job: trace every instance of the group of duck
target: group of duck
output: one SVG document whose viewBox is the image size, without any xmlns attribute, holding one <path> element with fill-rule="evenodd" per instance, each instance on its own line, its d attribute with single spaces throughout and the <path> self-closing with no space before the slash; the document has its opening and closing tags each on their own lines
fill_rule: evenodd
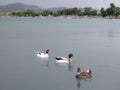
<svg viewBox="0 0 120 90">
<path fill-rule="evenodd" d="M 81 71 L 80 67 L 78 67 L 77 70 L 77 72 L 75 76 L 76 78 L 81 79 L 91 78 L 92 74 L 92 70 L 90 69 L 87 70 L 82 72 Z M 73 55 L 71 52 L 68 56 L 68 58 L 62 57 L 55 57 L 57 63 L 61 63 L 68 64 L 72 63 L 72 59 Z M 47 48 L 46 53 L 41 52 L 37 52 L 36 56 L 40 58 L 49 58 L 50 50 L 48 49 Z"/>
</svg>

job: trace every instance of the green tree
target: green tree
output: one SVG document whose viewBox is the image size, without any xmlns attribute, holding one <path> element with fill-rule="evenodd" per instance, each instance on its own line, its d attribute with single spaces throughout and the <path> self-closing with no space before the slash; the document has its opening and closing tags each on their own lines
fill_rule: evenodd
<svg viewBox="0 0 120 90">
<path fill-rule="evenodd" d="M 70 10 L 72 15 L 77 15 L 82 11 L 80 10 L 79 9 L 75 7 L 76 8 L 71 8 Z"/>
<path fill-rule="evenodd" d="M 60 10 L 56 13 L 59 15 L 79 15 L 81 12 L 81 10 L 75 7 L 76 8 L 72 8 L 61 10 Z"/>
<path fill-rule="evenodd" d="M 105 9 L 103 8 L 101 8 L 100 12 L 102 17 L 103 17 L 107 16 L 107 13 Z"/>
<path fill-rule="evenodd" d="M 90 16 L 91 14 L 92 8 L 90 7 L 85 7 L 84 14 L 85 15 L 86 15 Z"/>
<path fill-rule="evenodd" d="M 59 16 L 63 14 L 63 10 L 58 10 L 57 13 L 58 17 Z"/>
<path fill-rule="evenodd" d="M 112 3 L 111 2 L 109 9 L 108 7 L 106 11 L 109 16 L 115 16 L 116 8 L 116 6 Z"/>
<path fill-rule="evenodd" d="M 14 12 L 12 12 L 11 15 L 16 16 L 26 16 L 24 17 L 32 16 L 33 17 L 41 15 L 39 13 L 32 10 L 27 9 L 29 10 L 25 10 Z"/>
<path fill-rule="evenodd" d="M 116 16 L 117 18 L 120 14 L 120 7 L 116 7 L 115 17 Z"/>
<path fill-rule="evenodd" d="M 41 15 L 44 16 L 52 15 L 54 13 L 52 11 L 46 10 L 42 12 Z"/>
<path fill-rule="evenodd" d="M 97 16 L 97 10 L 92 10 L 91 13 L 92 16 Z"/>
</svg>

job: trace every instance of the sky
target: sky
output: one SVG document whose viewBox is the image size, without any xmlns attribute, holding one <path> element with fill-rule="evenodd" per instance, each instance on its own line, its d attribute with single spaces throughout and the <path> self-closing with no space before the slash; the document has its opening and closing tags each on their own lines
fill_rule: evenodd
<svg viewBox="0 0 120 90">
<path fill-rule="evenodd" d="M 40 7 L 41 8 L 46 8 L 61 7 L 78 7 L 82 8 L 86 7 L 90 7 L 94 8 L 99 9 L 102 7 L 107 8 L 110 6 L 110 3 L 114 3 L 115 5 L 120 7 L 120 0 L 0 0 L 0 5 L 5 5 L 18 2 L 30 5 L 35 5 Z"/>
</svg>

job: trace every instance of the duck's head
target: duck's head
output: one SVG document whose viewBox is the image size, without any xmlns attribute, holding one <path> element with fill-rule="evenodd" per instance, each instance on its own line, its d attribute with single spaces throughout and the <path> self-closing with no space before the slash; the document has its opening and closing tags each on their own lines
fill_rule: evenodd
<svg viewBox="0 0 120 90">
<path fill-rule="evenodd" d="M 92 71 L 93 70 L 89 69 L 89 73 L 92 73 Z"/>
<path fill-rule="evenodd" d="M 68 56 L 69 59 L 73 57 L 73 54 L 71 52 Z"/>
<path fill-rule="evenodd" d="M 81 70 L 79 66 L 77 69 L 77 72 L 81 72 Z"/>
<path fill-rule="evenodd" d="M 49 48 L 48 50 L 47 48 L 46 53 L 49 54 L 50 52 Z"/>
</svg>

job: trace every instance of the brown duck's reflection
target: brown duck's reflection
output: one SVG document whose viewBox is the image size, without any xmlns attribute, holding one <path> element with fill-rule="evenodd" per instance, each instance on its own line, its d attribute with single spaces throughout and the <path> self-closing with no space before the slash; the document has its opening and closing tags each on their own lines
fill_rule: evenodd
<svg viewBox="0 0 120 90">
<path fill-rule="evenodd" d="M 82 80 L 80 79 L 76 79 L 76 85 L 78 89 L 79 90 L 81 85 L 80 81 Z"/>
<path fill-rule="evenodd" d="M 81 84 L 84 82 L 91 82 L 92 79 L 90 78 L 83 78 L 85 79 L 81 78 L 76 78 L 76 84 L 77 90 L 80 90 L 81 86 L 85 84 Z"/>
</svg>

